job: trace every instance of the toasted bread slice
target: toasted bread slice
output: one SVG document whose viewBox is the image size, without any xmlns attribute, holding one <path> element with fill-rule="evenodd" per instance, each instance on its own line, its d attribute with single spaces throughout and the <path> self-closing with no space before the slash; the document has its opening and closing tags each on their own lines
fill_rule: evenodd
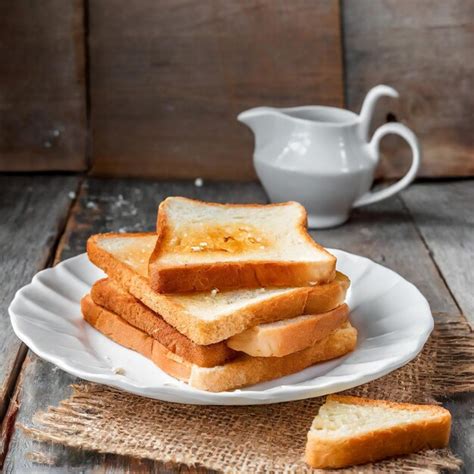
<svg viewBox="0 0 474 474">
<path fill-rule="evenodd" d="M 133 326 L 143 331 L 154 338 L 172 352 L 197 365 L 205 367 L 211 367 L 222 364 L 236 355 L 235 351 L 241 351 L 253 356 L 268 357 L 280 357 L 303 349 L 310 346 L 327 335 L 348 320 L 349 308 L 344 304 L 328 312 L 316 315 L 303 315 L 273 323 L 262 324 L 249 329 L 222 342 L 204 346 L 196 344 L 165 321 L 158 315 L 121 287 L 121 285 L 108 278 L 97 281 L 91 288 L 91 298 L 98 305 L 116 314 Z"/>
<path fill-rule="evenodd" d="M 304 310 L 304 314 L 317 314 L 327 312 L 344 303 L 347 292 L 350 286 L 350 279 L 344 274 L 337 271 L 335 279 L 329 283 L 312 287 L 309 293 Z"/>
<path fill-rule="evenodd" d="M 232 337 L 227 340 L 227 345 L 234 350 L 243 352 L 254 357 L 281 357 L 304 349 L 315 344 L 348 321 L 349 307 L 345 303 L 328 312 L 314 315 L 304 315 L 281 321 L 258 325 Z"/>
<path fill-rule="evenodd" d="M 158 315 L 125 290 L 117 283 L 109 279 L 103 279 L 96 282 L 91 289 L 91 298 L 98 305 L 116 314 L 133 326 L 143 331 L 155 339 L 173 353 L 199 366 L 208 367 L 220 365 L 235 356 L 235 352 L 223 342 L 207 345 L 198 345 L 182 334 Z"/>
<path fill-rule="evenodd" d="M 222 341 L 255 325 L 294 317 L 303 314 L 308 303 L 313 309 L 318 307 L 318 312 L 332 309 L 342 303 L 350 281 L 342 274 L 330 284 L 312 287 L 282 288 L 264 288 L 218 292 L 214 291 L 203 293 L 165 295 L 153 291 L 150 286 L 148 276 L 148 260 L 158 237 L 153 233 L 121 234 L 95 234 L 87 241 L 87 250 L 90 260 L 114 280 L 118 282 L 130 293 L 155 312 L 159 314 L 170 324 L 197 344 L 208 345 Z"/>
<path fill-rule="evenodd" d="M 330 282 L 335 276 L 336 258 L 312 240 L 306 229 L 307 221 L 306 211 L 300 204 L 293 202 L 265 205 L 218 204 L 177 197 L 171 197 L 164 200 L 159 207 L 157 226 L 158 239 L 149 264 L 150 283 L 153 289 L 163 293 L 209 291 L 215 288 L 222 290 L 264 287 L 285 287 L 308 286 Z"/>
<path fill-rule="evenodd" d="M 168 350 L 155 339 L 129 324 L 117 315 L 95 304 L 90 297 L 86 295 L 81 302 L 84 319 L 94 327 L 112 340 L 149 358 L 164 371 L 175 378 L 185 381 L 194 387 L 203 390 L 215 392 L 230 390 L 277 378 L 297 372 L 313 364 L 341 356 L 353 350 L 356 344 L 357 331 L 348 323 L 314 345 L 302 351 L 283 357 L 272 357 L 258 358 L 242 355 L 222 365 L 210 368 L 200 367 L 187 361 Z"/>
<path fill-rule="evenodd" d="M 306 462 L 315 468 L 339 468 L 376 461 L 393 456 L 412 453 L 425 448 L 440 448 L 448 445 L 451 422 L 451 415 L 446 409 L 437 406 L 408 404 L 346 396 L 333 395 L 328 397 L 315 419 L 309 432 L 306 450 Z"/>
</svg>

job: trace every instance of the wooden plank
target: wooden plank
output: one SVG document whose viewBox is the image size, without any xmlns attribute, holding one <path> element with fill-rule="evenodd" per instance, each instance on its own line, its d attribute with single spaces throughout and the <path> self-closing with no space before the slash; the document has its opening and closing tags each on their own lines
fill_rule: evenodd
<svg viewBox="0 0 474 474">
<path fill-rule="evenodd" d="M 71 203 L 70 193 L 75 193 L 79 178 L 73 177 L 32 176 L 0 176 L 0 253 L 1 257 L 0 288 L 0 420 L 2 419 L 11 390 L 16 378 L 19 367 L 25 354 L 11 327 L 7 309 L 15 293 L 20 287 L 29 282 L 35 273 L 47 265 L 54 251 L 57 234 L 63 226 Z"/>
<path fill-rule="evenodd" d="M 409 214 L 399 199 L 395 198 L 381 203 L 355 210 L 349 222 L 342 227 L 311 232 L 315 240 L 328 247 L 338 248 L 371 258 L 375 261 L 394 270 L 417 286 L 427 299 L 433 312 L 450 312 L 456 314 L 458 309 L 430 256 L 428 250 L 420 238 L 417 230 L 412 222 Z"/>
<path fill-rule="evenodd" d="M 443 276 L 461 309 L 471 323 L 474 324 L 474 230 L 474 180 L 439 183 L 425 183 L 414 185 L 402 194 L 402 198 L 409 209 L 418 228 Z"/>
<path fill-rule="evenodd" d="M 472 176 L 474 172 L 474 136 L 472 129 L 474 102 L 470 78 L 474 76 L 474 62 L 470 60 L 474 46 L 474 31 L 471 20 L 474 16 L 474 2 L 461 0 L 446 1 L 440 0 L 387 0 L 376 2 L 370 0 L 346 1 L 342 3 L 345 55 L 346 94 L 348 107 L 358 112 L 366 92 L 373 86 L 380 83 L 394 86 L 402 95 L 398 101 L 385 101 L 378 106 L 374 121 L 377 126 L 389 119 L 395 118 L 409 126 L 419 137 L 423 146 L 424 154 L 421 170 L 421 176 Z M 409 148 L 400 139 L 391 137 L 384 140 L 383 147 L 385 156 L 380 173 L 386 177 L 400 176 L 407 168 L 409 160 Z"/>
<path fill-rule="evenodd" d="M 128 231 L 152 230 L 155 226 L 157 206 L 162 199 L 170 195 L 179 195 L 221 202 L 266 202 L 266 197 L 260 186 L 255 183 L 240 184 L 230 183 L 218 183 L 197 187 L 190 183 L 177 182 L 157 183 L 135 180 L 108 180 L 90 179 L 85 182 L 59 247 L 56 260 L 68 258 L 84 251 L 86 239 L 93 233 L 109 231 Z M 8 454 L 5 461 L 4 471 L 8 473 L 31 472 L 69 472 L 75 469 L 85 472 L 96 472 L 98 468 L 104 472 L 171 472 L 170 468 L 159 463 L 137 460 L 132 458 L 84 452 L 63 447 L 34 443 L 14 426 Z M 22 380 L 16 396 L 21 406 L 17 414 L 13 407 L 9 416 L 13 419 L 17 415 L 17 423 L 31 424 L 33 414 L 70 396 L 69 384 L 79 381 L 30 353 L 22 369 Z M 41 465 L 32 461 L 29 457 L 32 452 L 38 453 L 44 460 L 49 460 L 53 465 Z M 181 468 L 175 465 L 171 471 L 196 472 L 196 469 Z"/>
<path fill-rule="evenodd" d="M 0 136 L 0 171 L 86 170 L 85 143 L 86 135 L 84 24 L 83 0 L 64 1 L 60 0 L 45 0 L 38 2 L 23 0 L 5 0 L 0 3 L 0 51 L 1 63 L 0 86 L 0 113 L 1 117 Z"/>
<path fill-rule="evenodd" d="M 94 164 L 93 172 L 101 175 L 152 176 L 166 178 L 250 179 L 255 177 L 252 162 L 253 139 L 250 131 L 236 121 L 238 112 L 259 105 L 285 106 L 317 103 L 341 106 L 343 101 L 339 6 L 338 0 L 275 2 L 271 0 L 245 1 L 210 1 L 142 0 L 131 2 L 124 0 L 104 1 L 89 4 L 90 31 L 91 113 Z"/>
<path fill-rule="evenodd" d="M 443 401 L 443 406 L 450 411 L 452 418 L 452 428 L 450 440 L 450 447 L 456 455 L 458 455 L 463 461 L 463 465 L 462 472 L 468 474 L 474 472 L 474 450 L 472 449 L 474 445 L 474 393 L 463 393 L 448 398 Z"/>
</svg>

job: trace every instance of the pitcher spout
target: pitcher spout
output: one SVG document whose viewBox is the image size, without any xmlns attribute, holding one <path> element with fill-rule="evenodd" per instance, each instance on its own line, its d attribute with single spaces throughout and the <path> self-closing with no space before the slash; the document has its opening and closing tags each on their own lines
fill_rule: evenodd
<svg viewBox="0 0 474 474">
<path fill-rule="evenodd" d="M 253 127 L 264 121 L 275 113 L 274 109 L 270 107 L 256 107 L 242 112 L 237 116 L 237 120 L 245 124 L 254 131 Z"/>
<path fill-rule="evenodd" d="M 248 126 L 254 134 L 256 148 L 259 148 L 272 138 L 274 131 L 274 123 L 281 118 L 277 110 L 271 107 L 257 107 L 242 112 L 237 116 L 237 120 Z"/>
</svg>

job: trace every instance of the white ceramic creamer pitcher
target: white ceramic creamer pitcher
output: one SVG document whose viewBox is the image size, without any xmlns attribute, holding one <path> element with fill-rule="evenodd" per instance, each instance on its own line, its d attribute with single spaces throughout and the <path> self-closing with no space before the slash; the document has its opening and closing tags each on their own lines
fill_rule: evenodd
<svg viewBox="0 0 474 474">
<path fill-rule="evenodd" d="M 378 128 L 369 142 L 368 135 L 373 109 L 378 98 L 385 95 L 398 98 L 398 93 L 391 87 L 380 85 L 370 90 L 364 101 L 360 115 L 344 109 L 321 106 L 307 106 L 287 108 L 258 107 L 242 112 L 237 119 L 250 127 L 255 136 L 254 164 L 258 175 L 272 202 L 278 202 L 292 200 L 300 202 L 308 210 L 308 223 L 310 228 L 323 228 L 336 226 L 346 221 L 352 208 L 374 203 L 394 195 L 409 185 L 415 177 L 420 164 L 421 151 L 416 137 L 410 129 L 399 123 L 387 123 Z M 412 151 L 412 164 L 406 175 L 396 183 L 375 193 L 370 191 L 376 166 L 379 160 L 379 143 L 386 134 L 398 134 L 408 142 Z"/>
</svg>

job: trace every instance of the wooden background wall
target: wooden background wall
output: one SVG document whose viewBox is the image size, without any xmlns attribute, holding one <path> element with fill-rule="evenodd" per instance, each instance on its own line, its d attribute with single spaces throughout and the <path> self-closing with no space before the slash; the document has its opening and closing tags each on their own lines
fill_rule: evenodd
<svg viewBox="0 0 474 474">
<path fill-rule="evenodd" d="M 366 91 L 380 82 L 397 87 L 402 99 L 379 102 L 374 126 L 389 120 L 403 121 L 417 133 L 424 147 L 422 177 L 474 175 L 474 27 L 474 0 L 297 0 L 293 1 L 159 0 L 3 0 L 0 7 L 0 170 L 90 170 L 95 175 L 145 176 L 170 178 L 253 179 L 251 133 L 234 119 L 240 110 L 263 104 L 281 106 L 313 103 L 342 106 L 358 112 Z M 383 142 L 385 156 L 379 171 L 383 177 L 399 176 L 407 166 L 408 147 L 391 136 Z"/>
<path fill-rule="evenodd" d="M 82 0 L 1 0 L 0 5 L 0 169 L 10 171 L 33 170 L 83 170 L 86 166 L 86 107 L 84 6 Z"/>
</svg>

